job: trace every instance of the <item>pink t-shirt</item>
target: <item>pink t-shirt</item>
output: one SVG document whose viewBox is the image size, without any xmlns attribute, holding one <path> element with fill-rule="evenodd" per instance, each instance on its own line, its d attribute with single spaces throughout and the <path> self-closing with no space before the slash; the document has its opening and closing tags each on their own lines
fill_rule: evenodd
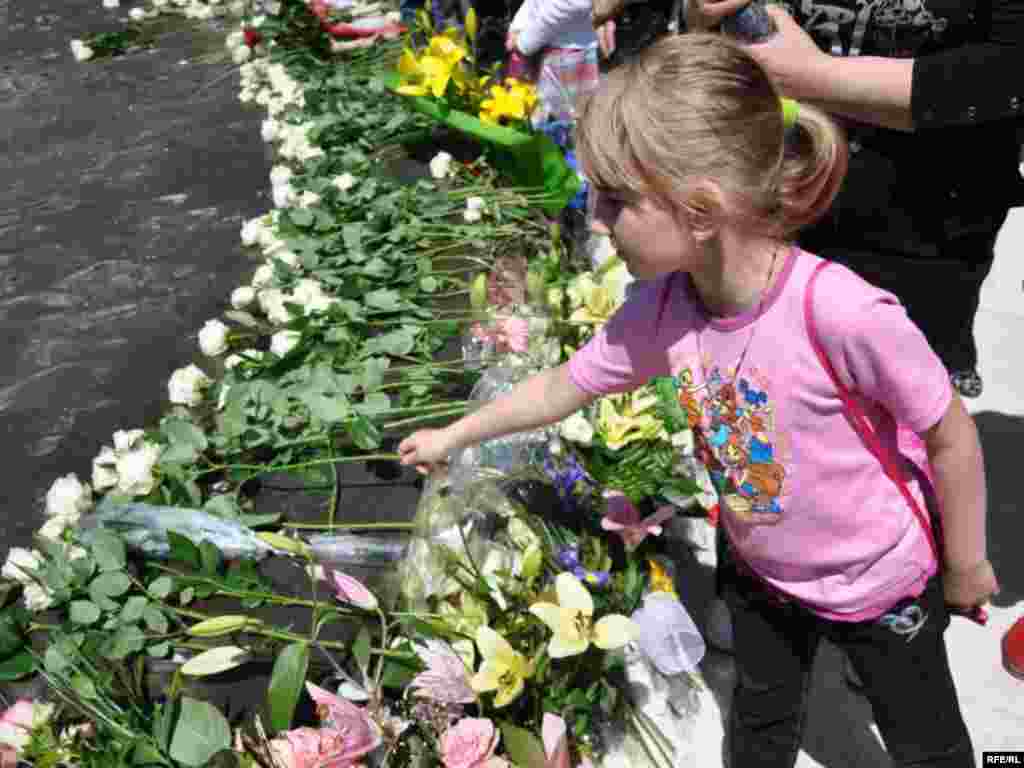
<svg viewBox="0 0 1024 768">
<path fill-rule="evenodd" d="M 683 385 L 680 398 L 694 428 L 697 451 L 720 491 L 721 519 L 737 554 L 763 579 L 825 618 L 847 621 L 873 619 L 904 597 L 919 594 L 938 567 L 926 536 L 902 495 L 847 422 L 836 389 L 809 342 L 804 319 L 804 291 L 820 258 L 793 248 L 758 317 L 757 307 L 734 316 L 710 317 L 705 313 L 687 275 L 680 272 L 637 285 L 626 304 L 569 363 L 570 378 L 583 391 L 597 395 L 629 391 L 655 376 L 672 375 Z M 947 410 L 953 393 L 945 368 L 894 296 L 874 287 L 840 265 L 831 265 L 819 276 L 814 288 L 814 317 L 824 349 L 842 381 L 859 396 L 880 439 L 924 467 L 927 459 L 921 440 L 898 440 L 896 422 L 920 434 L 937 423 Z M 781 520 L 777 525 L 750 525 L 743 518 L 750 511 L 779 513 Z M 911 479 L 910 488 L 925 508 L 920 487 Z M 747 349 L 738 374 L 734 369 Z"/>
</svg>

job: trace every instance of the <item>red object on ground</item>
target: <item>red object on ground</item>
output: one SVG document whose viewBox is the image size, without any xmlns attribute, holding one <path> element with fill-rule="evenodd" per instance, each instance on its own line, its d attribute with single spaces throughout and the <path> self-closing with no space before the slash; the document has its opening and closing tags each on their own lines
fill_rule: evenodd
<svg viewBox="0 0 1024 768">
<path fill-rule="evenodd" d="M 244 44 L 251 48 L 254 47 L 263 41 L 263 35 L 256 29 L 247 27 L 243 31 Z"/>
<path fill-rule="evenodd" d="M 1008 673 L 1019 679 L 1024 680 L 1024 616 L 1021 616 L 1004 636 L 1002 641 L 1003 661 L 1004 667 Z"/>
<path fill-rule="evenodd" d="M 322 0 L 310 0 L 309 6 L 312 13 L 320 19 L 321 28 L 331 36 L 345 38 L 358 38 L 380 36 L 387 38 L 396 37 L 406 32 L 406 27 L 397 23 L 389 22 L 377 27 L 365 27 L 342 22 L 334 23 L 329 21 L 330 6 Z"/>
<path fill-rule="evenodd" d="M 720 512 L 720 507 L 717 503 L 708 510 L 707 516 L 709 521 L 711 525 L 717 527 L 719 522 Z"/>
</svg>

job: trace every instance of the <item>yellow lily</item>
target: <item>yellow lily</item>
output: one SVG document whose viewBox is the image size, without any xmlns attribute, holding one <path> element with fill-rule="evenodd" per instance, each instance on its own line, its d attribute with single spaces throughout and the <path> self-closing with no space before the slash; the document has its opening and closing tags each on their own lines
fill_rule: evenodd
<svg viewBox="0 0 1024 768">
<path fill-rule="evenodd" d="M 606 397 L 599 400 L 596 426 L 604 438 L 605 444 L 613 450 L 618 450 L 637 440 L 657 438 L 663 429 L 663 426 L 653 413 L 638 412 L 631 401 L 619 397 Z"/>
<path fill-rule="evenodd" d="M 597 325 L 601 325 L 608 321 L 615 312 L 625 302 L 626 286 L 633 280 L 624 264 L 616 258 L 598 273 L 597 280 L 590 273 L 585 273 L 575 280 L 569 290 L 572 303 L 579 306 L 570 317 L 573 321 Z"/>
<path fill-rule="evenodd" d="M 483 660 L 479 670 L 470 681 L 471 688 L 478 693 L 496 691 L 494 702 L 496 708 L 504 707 L 516 699 L 524 690 L 525 680 L 533 675 L 532 666 L 523 655 L 513 649 L 506 639 L 496 631 L 485 626 L 480 626 L 476 633 L 476 643 Z"/>
<path fill-rule="evenodd" d="M 497 125 L 503 117 L 518 121 L 525 120 L 529 115 L 536 103 L 536 92 L 532 85 L 523 84 L 511 79 L 506 82 L 506 86 L 495 85 L 490 88 L 491 98 L 484 100 L 481 104 L 480 120 Z"/>
<path fill-rule="evenodd" d="M 532 605 L 529 610 L 550 628 L 553 634 L 548 646 L 548 654 L 552 659 L 564 658 L 584 653 L 592 643 L 599 648 L 607 650 L 620 648 L 638 636 L 638 627 L 626 616 L 615 614 L 605 616 L 595 623 L 593 619 L 594 606 L 592 597 L 579 579 L 570 572 L 561 572 L 555 582 L 558 604 L 539 602 Z"/>
</svg>

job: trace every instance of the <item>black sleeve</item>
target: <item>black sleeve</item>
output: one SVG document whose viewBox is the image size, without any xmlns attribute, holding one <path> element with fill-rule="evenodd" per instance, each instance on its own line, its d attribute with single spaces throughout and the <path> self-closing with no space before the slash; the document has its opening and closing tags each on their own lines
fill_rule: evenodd
<svg viewBox="0 0 1024 768">
<path fill-rule="evenodd" d="M 918 129 L 925 129 L 974 124 L 1024 116 L 1024 3 L 1020 0 L 991 0 L 991 15 L 980 41 L 916 59 L 913 66 L 911 104 L 912 116 Z"/>
</svg>

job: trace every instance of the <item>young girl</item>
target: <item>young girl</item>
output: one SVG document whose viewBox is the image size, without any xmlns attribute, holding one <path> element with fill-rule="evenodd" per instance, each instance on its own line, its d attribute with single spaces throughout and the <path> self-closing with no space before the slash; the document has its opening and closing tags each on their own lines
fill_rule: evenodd
<svg viewBox="0 0 1024 768">
<path fill-rule="evenodd" d="M 825 211 L 845 175 L 846 144 L 825 114 L 803 105 L 787 130 L 777 92 L 749 54 L 720 36 L 694 34 L 662 40 L 613 74 L 583 109 L 576 140 L 583 169 L 599 191 L 595 229 L 609 233 L 641 286 L 601 331 L 565 365 L 542 373 L 446 429 L 418 431 L 399 445 L 404 462 L 428 469 L 461 447 L 503 434 L 557 422 L 602 395 L 629 390 L 656 376 L 674 374 L 701 408 L 693 429 L 711 473 L 720 483 L 721 520 L 730 556 L 718 566 L 721 591 L 732 612 L 738 678 L 729 728 L 733 767 L 793 766 L 800 747 L 812 661 L 823 636 L 843 648 L 861 676 L 887 747 L 896 765 L 973 766 L 973 748 L 960 713 L 943 641 L 950 605 L 963 610 L 984 603 L 998 588 L 986 555 L 984 470 L 977 434 L 940 361 L 895 299 L 836 264 L 819 273 L 811 309 L 824 350 L 841 381 L 857 395 L 882 443 L 896 451 L 898 424 L 917 432 L 928 455 L 902 454 L 931 466 L 944 536 L 943 562 L 937 562 L 925 533 L 900 491 L 848 423 L 836 386 L 812 347 L 804 318 L 808 282 L 821 260 L 788 244 L 788 237 Z M 911 493 L 923 504 L 923 489 L 910 479 Z"/>
</svg>

